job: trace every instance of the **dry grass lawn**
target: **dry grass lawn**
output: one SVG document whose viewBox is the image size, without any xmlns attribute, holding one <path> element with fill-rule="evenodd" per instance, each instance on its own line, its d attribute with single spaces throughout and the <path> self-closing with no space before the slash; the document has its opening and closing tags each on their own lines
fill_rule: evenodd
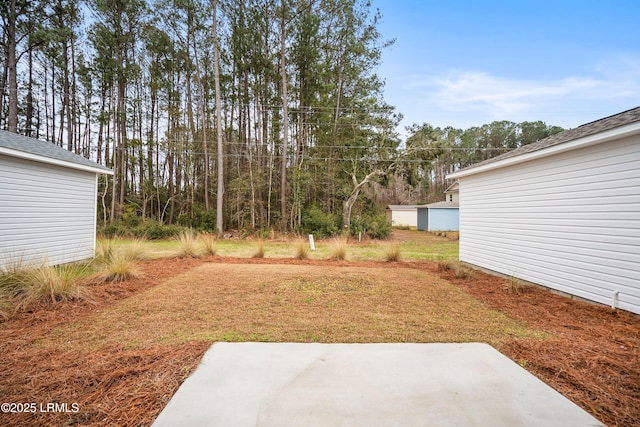
<svg viewBox="0 0 640 427">
<path fill-rule="evenodd" d="M 307 259 L 297 259 L 295 240 L 268 241 L 265 258 L 251 258 L 256 246 L 250 241 L 215 241 L 216 257 L 155 259 L 139 263 L 140 275 L 117 282 L 98 282 L 90 286 L 91 299 L 38 304 L 0 318 L 0 394 L 4 402 L 77 403 L 79 412 L 0 413 L 0 425 L 20 427 L 28 425 L 149 426 L 214 341 L 365 342 L 487 342 L 611 427 L 640 425 L 640 316 L 567 298 L 533 286 L 514 287 L 508 280 L 474 271 L 470 278 L 442 268 L 434 260 L 457 259 L 456 236 L 442 237 L 419 232 L 395 230 L 392 243 L 402 248 L 402 262 L 384 262 L 384 246 L 377 242 L 349 243 L 349 261 L 329 260 L 330 246 L 326 241 Z M 174 245 L 144 242 L 149 247 L 174 253 Z"/>
<path fill-rule="evenodd" d="M 120 347 L 141 349 L 156 345 L 177 345 L 196 340 L 214 341 L 333 342 L 486 342 L 496 345 L 505 338 L 544 338 L 544 334 L 489 308 L 457 287 L 424 271 L 411 269 L 354 267 L 345 266 L 332 268 L 307 265 L 243 264 L 207 263 L 96 313 L 78 322 L 69 323 L 52 331 L 39 345 L 81 351 L 91 351 L 104 347 Z"/>
</svg>

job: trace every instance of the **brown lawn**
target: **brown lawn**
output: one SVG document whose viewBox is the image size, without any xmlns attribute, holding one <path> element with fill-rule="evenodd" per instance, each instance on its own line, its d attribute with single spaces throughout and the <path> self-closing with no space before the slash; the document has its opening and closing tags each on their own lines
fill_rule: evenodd
<svg viewBox="0 0 640 427">
<path fill-rule="evenodd" d="M 94 287 L 94 303 L 68 303 L 44 306 L 30 312 L 19 313 L 0 324 L 0 395 L 4 402 L 37 403 L 37 413 L 0 414 L 1 425 L 150 425 L 213 341 L 364 342 L 488 342 L 610 426 L 640 425 L 640 317 L 631 314 L 572 300 L 532 286 L 513 291 L 505 280 L 478 272 L 469 280 L 456 279 L 451 272 L 439 272 L 434 262 L 405 262 L 395 263 L 213 258 L 203 260 L 164 259 L 143 263 L 144 278 Z M 69 412 L 42 412 L 39 404 L 67 403 Z"/>
</svg>

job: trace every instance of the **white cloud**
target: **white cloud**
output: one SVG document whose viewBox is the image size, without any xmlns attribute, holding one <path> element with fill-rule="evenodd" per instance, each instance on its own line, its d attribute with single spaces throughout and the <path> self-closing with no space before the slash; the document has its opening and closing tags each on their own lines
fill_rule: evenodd
<svg viewBox="0 0 640 427">
<path fill-rule="evenodd" d="M 625 98 L 629 101 L 640 100 L 640 58 L 632 56 L 621 56 L 600 61 L 589 76 L 574 76 L 548 81 L 495 75 L 485 71 L 467 70 L 455 70 L 440 76 L 414 76 L 406 81 L 406 87 L 422 98 L 422 104 L 457 113 L 481 113 L 491 119 L 500 119 L 530 116 L 541 110 L 562 104 L 592 104 Z"/>
<path fill-rule="evenodd" d="M 568 78 L 556 81 L 547 82 L 530 80 L 521 80 L 491 75 L 485 72 L 467 71 L 463 72 L 454 72 L 447 76 L 433 78 L 422 88 L 429 99 L 444 109 L 452 111 L 487 111 L 491 116 L 500 117 L 523 113 L 541 104 L 548 104 L 566 98 L 577 98 L 610 96 L 611 92 L 606 89 L 610 84 L 604 81 L 591 78 Z"/>
</svg>

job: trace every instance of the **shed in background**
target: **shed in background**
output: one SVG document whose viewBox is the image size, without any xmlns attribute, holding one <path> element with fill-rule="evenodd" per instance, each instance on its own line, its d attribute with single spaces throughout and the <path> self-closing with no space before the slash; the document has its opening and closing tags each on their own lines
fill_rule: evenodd
<svg viewBox="0 0 640 427">
<path fill-rule="evenodd" d="M 430 204 L 417 207 L 417 229 L 424 231 L 459 231 L 459 203 L 444 201 Z"/>
<path fill-rule="evenodd" d="M 98 174 L 113 174 L 111 170 L 83 157 L 50 143 L 0 130 L 0 270 L 16 264 L 37 264 L 46 263 L 53 265 L 77 261 L 93 257 L 95 253 Z"/>
<path fill-rule="evenodd" d="M 387 221 L 391 222 L 392 226 L 417 227 L 417 205 L 388 205 L 386 212 Z"/>
</svg>

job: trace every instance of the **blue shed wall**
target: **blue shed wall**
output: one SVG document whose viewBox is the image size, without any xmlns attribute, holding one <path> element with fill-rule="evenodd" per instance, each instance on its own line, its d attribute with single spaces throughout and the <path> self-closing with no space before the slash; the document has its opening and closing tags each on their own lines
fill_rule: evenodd
<svg viewBox="0 0 640 427">
<path fill-rule="evenodd" d="M 430 208 L 428 218 L 428 230 L 456 231 L 459 230 L 459 208 Z"/>
</svg>

